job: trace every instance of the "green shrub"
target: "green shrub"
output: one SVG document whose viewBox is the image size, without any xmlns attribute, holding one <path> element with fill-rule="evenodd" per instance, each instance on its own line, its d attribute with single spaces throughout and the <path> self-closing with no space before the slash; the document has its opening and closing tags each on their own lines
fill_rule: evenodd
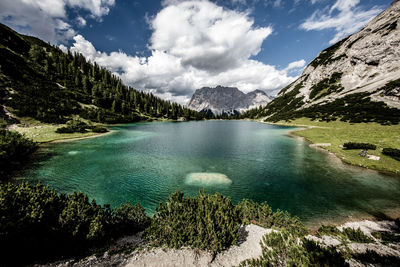
<svg viewBox="0 0 400 267">
<path fill-rule="evenodd" d="M 0 250 L 2 254 L 2 264 L 18 265 L 30 263 L 35 261 L 54 260 L 62 257 L 79 256 L 86 254 L 92 249 L 101 247 L 113 239 L 125 234 L 130 234 L 144 229 L 148 224 L 150 219 L 145 214 L 144 209 L 138 205 L 132 206 L 128 204 L 114 211 L 107 206 L 102 207 L 93 200 L 89 201 L 88 196 L 82 193 L 74 193 L 70 195 L 58 194 L 53 190 L 40 184 L 32 185 L 25 183 L 16 184 L 8 183 L 0 185 Z M 23 252 L 23 257 L 15 257 L 15 252 Z"/>
<path fill-rule="evenodd" d="M 352 149 L 361 149 L 370 150 L 374 150 L 376 149 L 376 145 L 371 144 L 367 143 L 360 143 L 352 142 L 348 142 L 343 145 L 344 148 L 349 150 Z"/>
<path fill-rule="evenodd" d="M 323 247 L 314 241 L 298 237 L 285 230 L 274 232 L 264 235 L 262 241 L 260 242 L 262 250 L 262 255 L 256 259 L 244 260 L 239 266 L 313 266 L 317 267 L 322 266 L 349 266 L 345 259 L 344 255 L 333 247 Z"/>
<path fill-rule="evenodd" d="M 0 129 L 0 174 L 6 175 L 2 172 L 12 169 L 14 164 L 15 163 L 25 159 L 34 151 L 35 151 L 37 147 L 37 143 L 36 143 L 17 132 L 11 131 L 4 129 Z"/>
<path fill-rule="evenodd" d="M 400 160 L 400 149 L 390 148 L 383 148 L 382 154 L 389 156 L 397 160 Z"/>
<path fill-rule="evenodd" d="M 356 229 L 350 228 L 343 228 L 343 232 L 347 237 L 349 240 L 354 242 L 361 243 L 369 243 L 373 242 L 373 240 L 362 232 L 360 228 Z"/>
<path fill-rule="evenodd" d="M 367 249 L 365 253 L 353 255 L 353 258 L 359 261 L 367 266 L 399 266 L 400 258 L 397 257 L 392 255 L 382 255 L 378 253 L 375 251 Z"/>
<path fill-rule="evenodd" d="M 395 233 L 384 231 L 381 231 L 377 232 L 373 232 L 372 235 L 376 238 L 381 240 L 382 242 L 383 243 L 387 245 L 387 244 L 392 243 L 400 243 L 400 235 Z"/>
<path fill-rule="evenodd" d="M 92 130 L 92 132 L 99 133 L 104 133 L 108 132 L 108 129 L 104 127 L 99 126 L 95 126 Z"/>
<path fill-rule="evenodd" d="M 306 239 L 305 238 L 301 241 L 303 242 L 303 246 L 307 252 L 308 258 L 309 256 L 310 266 L 349 266 L 344 255 L 338 251 L 335 247 L 331 246 L 327 247 L 323 247 L 315 241 Z"/>
<path fill-rule="evenodd" d="M 266 202 L 261 203 L 257 203 L 251 200 L 245 199 L 240 202 L 235 207 L 237 215 L 240 220 L 240 223 L 245 224 L 253 223 L 261 226 L 267 228 L 285 229 L 289 231 L 293 234 L 300 236 L 307 235 L 308 231 L 304 225 L 303 225 L 298 217 L 291 217 L 289 213 L 278 210 L 274 213 Z"/>
<path fill-rule="evenodd" d="M 150 241 L 155 245 L 165 245 L 169 247 L 179 248 L 183 246 L 189 246 L 207 250 L 216 253 L 223 250 L 236 243 L 238 236 L 239 225 L 236 216 L 233 204 L 229 198 L 225 197 L 218 193 L 211 195 L 207 194 L 202 191 L 197 197 L 189 197 L 185 198 L 183 192 L 177 192 L 170 196 L 166 203 L 160 203 L 153 218 L 151 225 L 145 230 L 146 239 Z"/>
<path fill-rule="evenodd" d="M 82 133 L 86 132 L 86 129 L 91 127 L 84 122 L 79 120 L 71 120 L 66 123 L 66 126 L 58 128 L 56 131 L 56 133 L 73 133 L 78 132 Z"/>
<path fill-rule="evenodd" d="M 259 258 L 247 260 L 241 263 L 240 266 L 308 266 L 310 263 L 307 253 L 300 240 L 297 236 L 292 235 L 289 231 L 284 230 L 282 231 L 278 231 L 267 234 L 264 235 L 261 242 L 262 254 Z"/>
</svg>

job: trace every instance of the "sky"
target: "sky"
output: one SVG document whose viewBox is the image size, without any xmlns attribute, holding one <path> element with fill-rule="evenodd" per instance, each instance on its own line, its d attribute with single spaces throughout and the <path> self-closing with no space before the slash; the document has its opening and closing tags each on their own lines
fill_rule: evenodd
<svg viewBox="0 0 400 267">
<path fill-rule="evenodd" d="M 299 76 L 307 64 L 315 58 L 320 51 L 358 30 L 390 5 L 393 0 L 144 0 L 140 1 L 126 0 L 0 0 L 0 21 L 21 33 L 36 36 L 67 51 L 82 53 L 89 61 L 94 61 L 120 76 L 124 83 L 136 89 L 151 92 L 165 99 L 183 104 L 187 104 L 195 90 L 205 86 L 213 87 L 219 85 L 236 87 L 246 93 L 258 89 L 272 96 Z"/>
</svg>

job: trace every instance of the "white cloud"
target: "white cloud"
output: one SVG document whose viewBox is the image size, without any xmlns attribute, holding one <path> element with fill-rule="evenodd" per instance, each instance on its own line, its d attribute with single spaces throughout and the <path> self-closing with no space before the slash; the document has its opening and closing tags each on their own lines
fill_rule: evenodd
<svg viewBox="0 0 400 267">
<path fill-rule="evenodd" d="M 86 26 L 87 22 L 86 21 L 83 17 L 79 16 L 76 18 L 76 22 L 77 21 L 79 27 L 83 27 Z"/>
<path fill-rule="evenodd" d="M 109 8 L 114 5 L 115 0 L 92 0 L 88 1 L 84 0 L 0 0 L 0 21 L 16 28 L 21 28 L 24 33 L 33 34 L 42 39 L 55 43 L 69 39 L 76 34 L 72 26 L 66 22 L 68 18 L 66 12 L 67 7 L 71 8 L 82 9 L 88 11 L 91 17 L 96 19 L 100 19 L 109 12 Z M 78 15 L 75 19 L 81 27 L 86 25 L 86 20 Z"/>
<path fill-rule="evenodd" d="M 358 7 L 360 0 L 337 0 L 330 9 L 319 10 L 315 11 L 305 22 L 300 25 L 300 28 L 308 31 L 313 30 L 320 30 L 333 29 L 336 31 L 336 35 L 330 41 L 331 44 L 336 42 L 360 29 L 383 10 L 380 8 L 376 7 L 366 10 L 361 7 Z"/>
<path fill-rule="evenodd" d="M 74 36 L 74 43 L 70 50 L 81 53 L 88 59 L 97 63 L 120 75 L 124 82 L 138 89 L 149 91 L 159 96 L 184 104 L 189 100 L 195 89 L 205 86 L 213 86 L 220 85 L 237 87 L 242 91 L 247 92 L 257 89 L 274 92 L 293 81 L 296 77 L 288 76 L 288 72 L 304 67 L 305 62 L 302 60 L 291 63 L 285 70 L 278 70 L 274 67 L 249 58 L 259 53 L 262 43 L 273 32 L 271 27 L 254 27 L 253 20 L 249 18 L 248 14 L 224 9 L 208 1 L 184 1 L 168 0 L 167 4 L 164 0 L 164 7 L 152 20 L 150 24 L 153 31 L 150 41 L 151 56 L 147 57 L 134 56 L 128 55 L 120 51 L 107 54 L 96 50 L 90 42 L 80 35 Z"/>
</svg>

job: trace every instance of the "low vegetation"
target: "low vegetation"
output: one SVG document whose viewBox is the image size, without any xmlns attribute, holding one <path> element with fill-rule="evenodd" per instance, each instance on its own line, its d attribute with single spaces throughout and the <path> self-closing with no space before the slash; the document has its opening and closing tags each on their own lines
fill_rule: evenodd
<svg viewBox="0 0 400 267">
<path fill-rule="evenodd" d="M 20 165 L 20 163 L 26 159 L 30 154 L 36 150 L 37 144 L 23 135 L 17 132 L 7 130 L 3 128 L 0 128 L 0 179 L 5 178 L 7 173 L 15 167 Z"/>
<path fill-rule="evenodd" d="M 301 119 L 292 120 L 289 122 L 281 121 L 277 124 L 291 126 L 314 127 L 295 132 L 296 135 L 304 137 L 311 142 L 315 144 L 322 143 L 327 143 L 331 145 L 324 148 L 333 153 L 343 161 L 347 163 L 372 169 L 396 173 L 400 174 L 400 162 L 390 156 L 384 154 L 382 150 L 389 147 L 396 149 L 400 149 L 399 141 L 400 131 L 400 125 L 381 125 L 377 123 L 357 123 L 353 124 L 340 121 L 333 121 L 327 122 L 307 119 L 306 117 Z M 373 155 L 380 156 L 380 160 L 376 161 L 358 155 L 360 151 L 343 149 L 343 144 L 349 142 L 376 144 L 376 150 L 373 151 Z"/>
<path fill-rule="evenodd" d="M 382 153 L 383 154 L 391 157 L 395 159 L 400 161 L 400 149 L 392 148 L 383 148 Z"/>
<path fill-rule="evenodd" d="M 111 210 L 108 206 L 101 207 L 94 200 L 90 201 L 87 195 L 76 192 L 70 195 L 58 194 L 53 190 L 40 184 L 32 185 L 25 183 L 16 184 L 9 183 L 0 185 L 0 249 L 2 253 L 2 264 L 20 265 L 37 261 L 58 259 L 63 257 L 84 255 L 93 249 L 98 248 L 110 242 L 113 238 L 143 230 L 148 224 L 150 220 L 146 215 L 143 208 L 139 204 L 135 205 L 126 204 L 115 210 Z M 20 257 L 15 257 L 17 251 L 22 253 Z"/>
<path fill-rule="evenodd" d="M 229 198 L 224 197 L 220 194 L 210 195 L 200 192 L 199 196 L 195 197 L 184 197 L 183 193 L 177 192 L 169 197 L 167 203 L 160 203 L 153 218 L 151 226 L 146 231 L 146 238 L 155 245 L 165 245 L 169 247 L 179 248 L 183 246 L 189 246 L 198 248 L 216 253 L 225 249 L 237 242 L 239 225 L 235 212 L 234 206 Z"/>
<path fill-rule="evenodd" d="M 358 227 L 358 229 L 348 228 L 344 228 L 341 230 L 334 226 L 328 225 L 323 225 L 318 229 L 317 234 L 317 236 L 321 237 L 325 235 L 334 237 L 342 242 L 348 242 L 350 241 L 358 243 L 369 243 L 373 242 L 373 240 L 362 232 Z"/>
<path fill-rule="evenodd" d="M 346 149 L 359 149 L 372 150 L 376 150 L 376 145 L 367 143 L 366 143 L 349 142 L 345 143 L 344 143 L 343 147 Z"/>
</svg>

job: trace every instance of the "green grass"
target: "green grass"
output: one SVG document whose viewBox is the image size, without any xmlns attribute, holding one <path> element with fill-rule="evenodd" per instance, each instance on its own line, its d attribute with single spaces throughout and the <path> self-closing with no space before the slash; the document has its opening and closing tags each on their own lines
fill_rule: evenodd
<svg viewBox="0 0 400 267">
<path fill-rule="evenodd" d="M 88 137 L 90 136 L 99 135 L 99 133 L 89 131 L 85 133 L 66 133 L 60 134 L 55 132 L 57 128 L 64 126 L 66 125 L 62 124 L 48 124 L 42 123 L 34 119 L 25 117 L 23 118 L 18 118 L 21 122 L 17 128 L 11 129 L 16 131 L 22 134 L 36 142 L 40 143 L 44 143 L 53 141 L 58 140 L 62 140 L 76 138 Z"/>
<path fill-rule="evenodd" d="M 400 125 L 392 125 L 388 126 L 375 123 L 356 123 L 352 124 L 347 122 L 336 121 L 326 122 L 312 121 L 307 118 L 301 118 L 287 122 L 281 121 L 276 124 L 283 125 L 294 126 L 315 127 L 295 132 L 296 135 L 301 136 L 313 143 L 331 143 L 331 146 L 324 148 L 335 154 L 343 161 L 350 164 L 376 170 L 390 172 L 400 174 L 400 162 L 388 156 L 382 154 L 382 148 L 387 147 L 400 149 Z M 359 156 L 359 150 L 344 150 L 341 146 L 347 142 L 358 142 L 375 144 L 378 149 L 369 151 L 371 155 L 376 155 L 382 158 L 378 161 L 372 160 Z"/>
</svg>

